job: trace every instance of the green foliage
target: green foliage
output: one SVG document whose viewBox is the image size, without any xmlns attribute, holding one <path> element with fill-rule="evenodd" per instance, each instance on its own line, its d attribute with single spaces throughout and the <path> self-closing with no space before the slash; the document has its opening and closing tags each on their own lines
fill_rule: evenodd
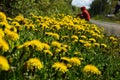
<svg viewBox="0 0 120 80">
<path fill-rule="evenodd" d="M 58 13 L 71 14 L 71 15 L 75 13 L 76 9 L 75 11 L 75 8 L 73 13 L 73 7 L 71 5 L 71 1 L 73 0 L 11 0 L 7 1 L 9 0 L 3 0 L 5 1 L 1 1 L 1 8 L 0 10 L 4 12 L 9 16 L 15 16 L 19 14 L 23 14 L 24 16 L 28 16 L 29 13 L 33 13 L 37 15 L 50 15 Z"/>
<path fill-rule="evenodd" d="M 26 15 L 30 13 L 31 12 L 38 13 L 35 11 L 38 11 L 37 4 L 36 6 L 35 0 L 18 0 L 12 5 L 10 6 L 14 7 L 12 9 L 13 14 L 12 12 L 13 15 L 18 15 L 20 13 Z M 15 10 L 16 10 L 16 11 L 15 12 Z"/>
<path fill-rule="evenodd" d="M 115 9 L 115 5 L 116 5 L 118 0 L 94 0 L 91 5 L 90 11 L 91 15 L 92 16 L 101 15 L 112 14 L 113 13 Z"/>
<path fill-rule="evenodd" d="M 109 10 L 109 9 L 108 5 L 107 0 L 94 0 L 91 6 L 90 10 L 91 16 L 92 16 L 105 13 L 107 11 L 105 10 Z M 106 8 L 107 8 L 107 9 L 106 9 Z"/>
</svg>

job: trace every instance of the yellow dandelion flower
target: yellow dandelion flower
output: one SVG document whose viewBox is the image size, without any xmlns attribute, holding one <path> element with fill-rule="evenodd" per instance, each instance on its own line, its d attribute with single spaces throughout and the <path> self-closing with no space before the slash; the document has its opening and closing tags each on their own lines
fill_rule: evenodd
<svg viewBox="0 0 120 80">
<path fill-rule="evenodd" d="M 54 41 L 50 44 L 53 46 L 60 48 L 61 47 L 61 43 L 57 42 L 59 41 Z"/>
<path fill-rule="evenodd" d="M 83 44 L 85 45 L 83 46 L 90 48 L 92 46 L 91 43 L 87 42 Z"/>
<path fill-rule="evenodd" d="M 21 20 L 22 24 L 26 24 L 24 25 L 29 24 L 33 24 L 33 21 L 31 19 L 25 18 L 24 19 L 22 22 Z M 16 21 L 18 22 L 20 21 Z M 19 23 L 19 24 L 20 24 L 21 23 Z"/>
<path fill-rule="evenodd" d="M 57 48 L 56 50 L 55 48 L 55 53 L 60 53 L 61 51 L 61 49 Z"/>
<path fill-rule="evenodd" d="M 79 42 L 83 44 L 87 42 L 84 40 L 79 40 Z"/>
<path fill-rule="evenodd" d="M 8 22 L 9 21 L 12 21 L 13 19 L 9 17 L 7 17 Z"/>
<path fill-rule="evenodd" d="M 49 50 L 44 50 L 44 53 L 49 54 L 52 56 L 54 54 Z"/>
<path fill-rule="evenodd" d="M 52 34 L 52 35 L 55 39 L 59 39 L 59 34 L 55 33 Z"/>
<path fill-rule="evenodd" d="M 8 71 L 10 68 L 8 61 L 4 56 L 0 56 L 0 70 L 3 70 Z"/>
<path fill-rule="evenodd" d="M 66 45 L 67 44 L 62 44 L 62 46 L 60 46 L 68 50 L 70 49 L 70 46 Z"/>
<path fill-rule="evenodd" d="M 60 25 L 59 25 L 55 24 L 57 25 L 52 25 L 52 28 L 56 30 L 60 30 L 61 29 Z"/>
<path fill-rule="evenodd" d="M 19 39 L 19 35 L 17 33 L 13 32 L 8 29 L 4 29 L 6 30 L 4 31 L 7 37 L 12 40 L 15 41 Z"/>
<path fill-rule="evenodd" d="M 33 13 L 28 14 L 31 16 L 35 16 L 35 14 Z"/>
<path fill-rule="evenodd" d="M 116 38 L 112 36 L 108 38 L 113 41 L 117 41 L 117 38 Z"/>
<path fill-rule="evenodd" d="M 10 29 L 12 27 L 6 22 L 0 22 L 0 27 L 1 25 L 2 29 L 6 29 L 4 28 Z"/>
<path fill-rule="evenodd" d="M 94 37 L 97 37 L 98 35 L 99 34 L 95 33 L 91 35 Z"/>
<path fill-rule="evenodd" d="M 67 53 L 67 49 L 66 49 L 62 47 L 58 48 L 56 48 L 55 51 L 55 53 L 63 53 L 63 55 L 66 51 Z"/>
<path fill-rule="evenodd" d="M 83 68 L 83 72 L 89 73 L 88 72 L 99 75 L 101 74 L 101 72 L 96 66 L 92 65 L 87 65 Z"/>
<path fill-rule="evenodd" d="M 75 33 L 79 35 L 82 33 L 78 31 Z"/>
<path fill-rule="evenodd" d="M 20 24 L 16 21 L 14 21 L 10 24 L 16 27 L 14 28 L 18 28 L 16 29 L 19 30 L 19 31 L 23 29 L 22 28 Z"/>
<path fill-rule="evenodd" d="M 19 26 L 20 24 L 16 21 L 14 21 L 10 24 L 14 26 Z"/>
<path fill-rule="evenodd" d="M 77 42 L 79 41 L 76 39 L 72 41 L 73 45 L 76 41 Z"/>
<path fill-rule="evenodd" d="M 13 32 L 17 33 L 17 29 L 16 28 L 12 26 L 9 30 Z"/>
<path fill-rule="evenodd" d="M 72 66 L 72 65 L 68 63 L 67 66 L 69 68 L 73 67 Z"/>
<path fill-rule="evenodd" d="M 20 44 L 21 48 L 25 47 L 24 48 L 30 47 L 34 48 L 34 45 L 32 41 L 28 41 L 23 44 L 21 46 Z"/>
<path fill-rule="evenodd" d="M 42 70 L 40 69 L 44 67 L 43 66 L 41 62 L 38 58 L 32 58 L 28 60 L 27 63 L 27 69 L 29 70 L 33 70 L 34 68 L 40 70 Z"/>
<path fill-rule="evenodd" d="M 90 38 L 89 41 L 91 42 L 95 42 L 97 41 L 93 38 Z"/>
<path fill-rule="evenodd" d="M 14 20 L 19 22 L 24 21 L 24 16 L 21 14 L 20 14 L 14 18 Z"/>
<path fill-rule="evenodd" d="M 59 34 L 50 32 L 45 32 L 46 35 L 54 37 L 55 39 L 59 39 L 60 35 L 59 37 Z"/>
<path fill-rule="evenodd" d="M 9 46 L 7 42 L 1 38 L 0 39 L 0 48 L 4 51 L 8 51 L 9 50 Z"/>
<path fill-rule="evenodd" d="M 104 48 L 107 48 L 107 44 L 101 43 L 100 46 Z"/>
<path fill-rule="evenodd" d="M 62 40 L 67 39 L 70 37 L 68 36 L 62 36 L 61 38 Z"/>
<path fill-rule="evenodd" d="M 44 49 L 49 50 L 50 48 L 50 46 L 46 43 L 42 43 L 42 47 L 43 45 Z"/>
<path fill-rule="evenodd" d="M 75 54 L 80 54 L 82 53 L 77 51 L 75 52 L 73 53 Z"/>
<path fill-rule="evenodd" d="M 98 38 L 102 39 L 104 36 L 105 35 L 97 35 Z"/>
<path fill-rule="evenodd" d="M 60 52 L 67 52 L 67 49 L 64 47 L 62 47 L 58 48 L 62 51 Z"/>
<path fill-rule="evenodd" d="M 64 73 L 68 71 L 67 65 L 66 65 L 62 62 L 57 62 L 53 64 L 52 67 L 53 69 L 54 67 L 56 71 L 57 70 L 63 73 Z"/>
<path fill-rule="evenodd" d="M 7 20 L 6 19 L 6 15 L 2 12 L 0 12 L 0 22 L 6 22 Z"/>
<path fill-rule="evenodd" d="M 98 43 L 93 43 L 93 46 L 96 47 L 100 47 L 100 44 Z"/>
<path fill-rule="evenodd" d="M 64 44 L 63 43 L 62 47 L 66 48 L 70 47 L 68 45 Z"/>
<path fill-rule="evenodd" d="M 40 25 L 43 30 L 49 28 L 49 26 L 47 24 L 44 23 L 40 24 Z"/>
<path fill-rule="evenodd" d="M 118 42 L 117 41 L 113 41 L 113 44 L 118 44 Z"/>
<path fill-rule="evenodd" d="M 74 39 L 78 40 L 79 39 L 77 35 L 72 35 L 71 38 Z"/>
<path fill-rule="evenodd" d="M 62 60 L 69 62 L 70 60 L 70 58 L 66 57 L 61 57 L 61 61 Z"/>
<path fill-rule="evenodd" d="M 81 37 L 82 39 L 86 39 L 88 38 L 84 35 L 82 35 Z"/>
<path fill-rule="evenodd" d="M 96 38 L 100 38 L 100 39 L 104 37 L 104 35 L 100 35 L 96 33 L 93 33 L 92 36 Z"/>
<path fill-rule="evenodd" d="M 95 31 L 96 32 L 99 34 L 100 34 L 100 30 L 96 28 Z"/>
<path fill-rule="evenodd" d="M 21 45 L 17 46 L 17 49 L 20 49 L 24 47 L 24 45 Z"/>
<path fill-rule="evenodd" d="M 76 24 L 78 25 L 73 25 L 73 27 L 74 27 L 76 31 L 84 31 L 84 27 L 80 25 Z"/>
<path fill-rule="evenodd" d="M 34 24 L 29 24 L 28 26 L 28 23 L 25 27 L 28 29 L 33 29 L 31 30 L 35 29 Z"/>
<path fill-rule="evenodd" d="M 3 35 L 5 35 L 3 30 L 1 28 L 0 30 L 0 36 L 3 37 L 5 36 Z"/>
<path fill-rule="evenodd" d="M 119 40 L 120 40 L 119 36 L 118 39 Z"/>
<path fill-rule="evenodd" d="M 30 40 L 30 43 L 29 47 L 31 45 L 33 48 L 34 49 L 38 51 L 42 51 L 44 47 L 43 47 L 41 42 L 38 40 L 32 40 L 31 42 Z M 28 43 L 29 43 L 29 42 L 28 41 Z"/>
<path fill-rule="evenodd" d="M 45 34 L 49 36 L 53 34 L 52 32 L 45 32 Z"/>
<path fill-rule="evenodd" d="M 33 41 L 28 41 L 21 45 L 20 45 L 17 47 L 18 49 L 23 48 L 30 48 L 34 49 L 38 51 L 42 51 L 44 47 L 43 47 L 42 43 L 38 40 L 31 40 Z"/>
<path fill-rule="evenodd" d="M 76 66 L 82 65 L 81 64 L 81 62 L 78 57 L 74 57 L 70 58 L 70 63 Z"/>
</svg>

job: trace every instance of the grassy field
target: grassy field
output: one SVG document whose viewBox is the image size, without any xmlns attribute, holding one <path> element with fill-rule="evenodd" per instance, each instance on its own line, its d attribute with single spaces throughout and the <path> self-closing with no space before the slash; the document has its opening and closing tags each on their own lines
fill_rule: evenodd
<svg viewBox="0 0 120 80">
<path fill-rule="evenodd" d="M 92 19 L 104 21 L 109 22 L 116 23 L 120 24 L 120 17 L 119 19 L 120 14 L 115 15 L 113 16 L 113 14 L 109 14 L 107 15 L 112 15 L 112 16 L 102 15 L 98 15 L 94 17 L 92 17 Z"/>
<path fill-rule="evenodd" d="M 46 16 L 41 16 L 35 15 L 31 13 L 29 18 L 25 18 L 23 15 L 19 15 L 14 18 L 7 17 L 4 13 L 0 12 L 0 51 L 1 49 L 0 58 L 0 79 L 3 80 L 119 80 L 120 78 L 120 44 L 120 38 L 119 38 L 115 36 L 106 36 L 104 29 L 98 27 L 94 24 L 91 24 L 83 19 L 75 18 L 69 15 L 59 14 L 54 15 L 50 17 Z"/>
</svg>

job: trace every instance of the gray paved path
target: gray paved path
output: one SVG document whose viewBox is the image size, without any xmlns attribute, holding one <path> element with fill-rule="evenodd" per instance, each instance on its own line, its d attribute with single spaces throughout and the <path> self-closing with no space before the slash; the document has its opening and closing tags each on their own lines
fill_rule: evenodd
<svg viewBox="0 0 120 80">
<path fill-rule="evenodd" d="M 100 27 L 104 27 L 104 29 L 108 32 L 108 36 L 109 35 L 113 34 L 111 35 L 117 35 L 115 36 L 120 37 L 120 24 L 115 23 L 107 22 L 96 20 L 91 20 L 90 22 L 94 23 L 95 24 Z"/>
</svg>

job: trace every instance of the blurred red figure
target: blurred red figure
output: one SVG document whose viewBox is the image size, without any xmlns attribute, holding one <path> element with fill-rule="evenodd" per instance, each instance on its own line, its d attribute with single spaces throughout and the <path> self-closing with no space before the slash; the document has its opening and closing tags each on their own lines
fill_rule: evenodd
<svg viewBox="0 0 120 80">
<path fill-rule="evenodd" d="M 76 17 L 80 17 L 81 19 L 85 19 L 86 21 L 90 21 L 90 14 L 86 8 L 86 6 L 85 8 L 84 6 L 80 8 L 82 12 L 82 14 L 79 13 Z"/>
</svg>

